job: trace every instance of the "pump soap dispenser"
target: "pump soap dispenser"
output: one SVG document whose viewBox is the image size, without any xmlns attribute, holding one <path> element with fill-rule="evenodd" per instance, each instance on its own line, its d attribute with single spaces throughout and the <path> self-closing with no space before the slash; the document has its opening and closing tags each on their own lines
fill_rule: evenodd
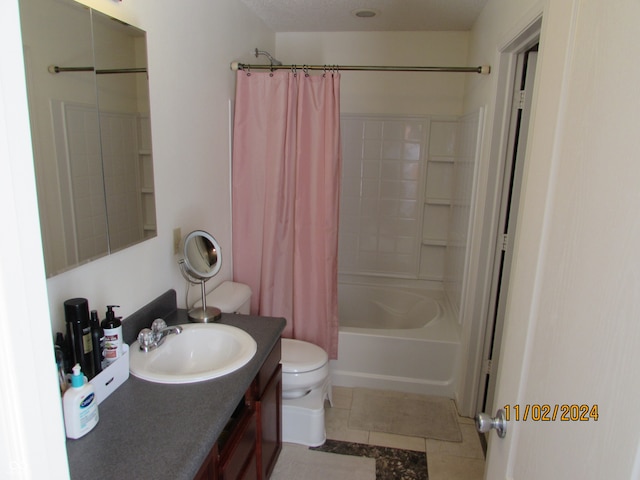
<svg viewBox="0 0 640 480">
<path fill-rule="evenodd" d="M 104 356 L 105 366 L 107 366 L 114 362 L 124 354 L 122 335 L 122 325 L 120 319 L 122 317 L 116 317 L 113 308 L 120 307 L 116 305 L 108 305 L 107 307 L 106 318 L 102 321 L 101 326 L 104 332 L 105 345 L 104 348 Z"/>
<path fill-rule="evenodd" d="M 76 364 L 72 369 L 71 384 L 71 388 L 64 393 L 63 400 L 63 407 L 66 435 L 68 438 L 75 439 L 82 437 L 94 428 L 98 422 L 99 418 L 98 407 L 92 383 L 85 382 L 85 378 L 81 370 L 80 364 Z"/>
</svg>

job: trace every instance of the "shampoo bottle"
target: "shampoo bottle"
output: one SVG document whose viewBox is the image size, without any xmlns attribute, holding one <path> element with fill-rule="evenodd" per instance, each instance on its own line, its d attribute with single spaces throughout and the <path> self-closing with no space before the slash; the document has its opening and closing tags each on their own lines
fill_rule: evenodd
<svg viewBox="0 0 640 480">
<path fill-rule="evenodd" d="M 116 361 L 119 357 L 123 356 L 124 352 L 122 346 L 123 342 L 122 337 L 122 325 L 119 317 L 116 317 L 113 308 L 119 307 L 116 304 L 107 306 L 106 318 L 102 321 L 101 326 L 103 328 L 105 341 L 104 354 L 105 367 Z"/>
<path fill-rule="evenodd" d="M 85 378 L 81 370 L 80 364 L 76 364 L 72 369 L 71 384 L 71 388 L 64 393 L 63 400 L 63 407 L 66 435 L 68 438 L 75 439 L 82 437 L 94 428 L 99 419 L 98 408 L 92 383 L 85 382 Z"/>
</svg>

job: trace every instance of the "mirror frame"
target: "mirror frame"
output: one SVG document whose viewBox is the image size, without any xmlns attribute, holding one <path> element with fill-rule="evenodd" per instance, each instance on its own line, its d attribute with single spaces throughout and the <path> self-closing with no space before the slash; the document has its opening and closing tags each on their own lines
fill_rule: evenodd
<svg viewBox="0 0 640 480">
<path fill-rule="evenodd" d="M 182 255 L 178 260 L 178 265 L 183 276 L 189 283 L 200 283 L 202 306 L 191 308 L 188 312 L 189 320 L 193 322 L 202 323 L 206 323 L 219 321 L 222 314 L 219 308 L 211 306 L 207 306 L 206 301 L 205 283 L 220 271 L 222 264 L 222 258 L 220 246 L 215 238 L 207 232 L 202 230 L 195 230 L 187 235 L 183 241 Z M 211 268 L 205 271 L 196 268 L 196 263 L 208 264 Z M 204 250 L 196 243 L 199 238 L 206 240 L 207 245 Z M 215 254 L 215 264 L 211 265 L 210 258 Z"/>
<path fill-rule="evenodd" d="M 222 259 L 220 245 L 214 237 L 206 231 L 201 230 L 197 230 L 188 234 L 184 240 L 183 257 L 188 274 L 199 280 L 207 280 L 213 277 L 220 271 L 222 264 Z M 211 268 L 207 271 L 203 271 L 195 267 L 200 259 L 204 263 L 209 263 Z M 206 249 L 206 252 L 201 249 L 197 242 L 197 238 L 204 238 L 209 244 Z M 215 262 L 212 266 L 210 261 L 205 258 L 205 254 L 210 256 L 212 250 L 215 255 Z M 200 255 L 200 257 L 193 257 L 192 253 L 195 255 Z"/>
</svg>

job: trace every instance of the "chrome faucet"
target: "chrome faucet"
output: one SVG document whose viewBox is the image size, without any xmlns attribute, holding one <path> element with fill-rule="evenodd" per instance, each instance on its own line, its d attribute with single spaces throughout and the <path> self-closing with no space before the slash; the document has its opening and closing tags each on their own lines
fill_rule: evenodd
<svg viewBox="0 0 640 480">
<path fill-rule="evenodd" d="M 180 334 L 183 330 L 181 326 L 173 326 L 169 327 L 163 319 L 155 319 L 151 325 L 151 329 L 145 328 L 140 331 L 138 335 L 138 340 L 141 351 L 146 352 L 152 351 L 162 345 L 167 336 L 171 334 Z"/>
</svg>

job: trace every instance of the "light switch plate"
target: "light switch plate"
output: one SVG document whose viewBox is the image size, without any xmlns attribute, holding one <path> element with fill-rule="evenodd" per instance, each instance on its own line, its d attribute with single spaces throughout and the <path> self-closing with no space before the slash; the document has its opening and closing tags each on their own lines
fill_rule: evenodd
<svg viewBox="0 0 640 480">
<path fill-rule="evenodd" d="M 173 230 L 173 245 L 174 255 L 178 254 L 181 241 L 182 241 L 181 228 L 178 227 Z"/>
</svg>

